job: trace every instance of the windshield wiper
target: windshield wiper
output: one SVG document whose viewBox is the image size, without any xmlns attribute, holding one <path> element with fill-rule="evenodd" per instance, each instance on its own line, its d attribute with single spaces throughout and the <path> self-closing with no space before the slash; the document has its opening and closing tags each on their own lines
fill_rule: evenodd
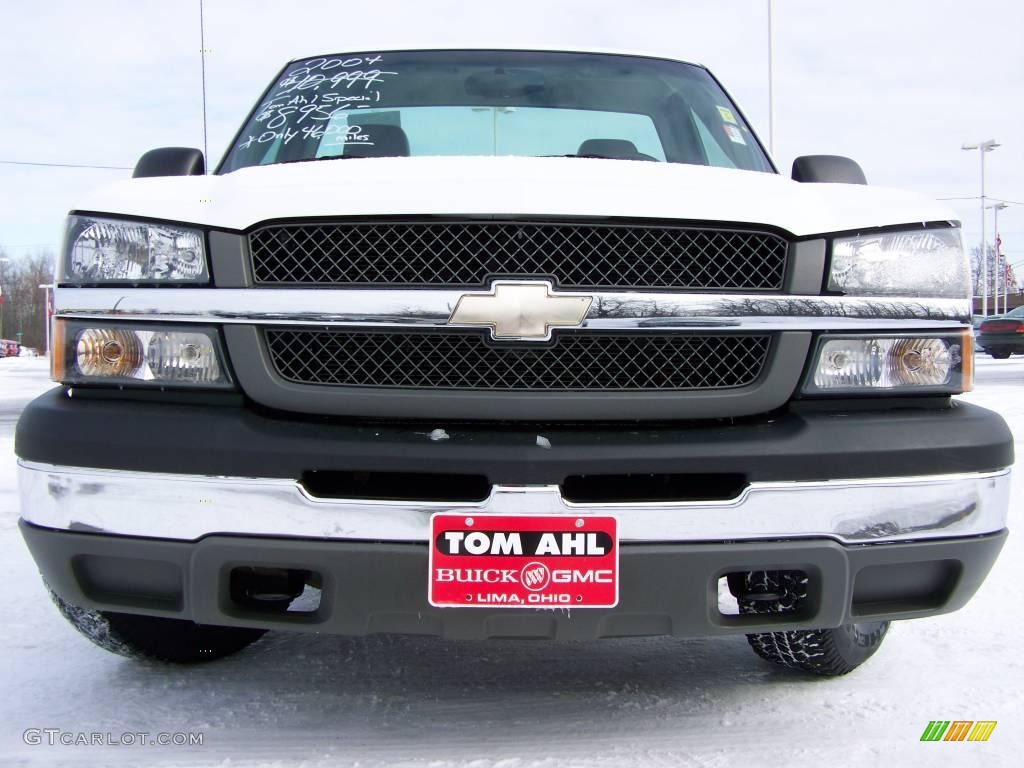
<svg viewBox="0 0 1024 768">
<path fill-rule="evenodd" d="M 277 161 L 267 164 L 286 164 L 302 162 L 307 162 L 327 160 L 350 159 L 357 159 L 362 156 L 356 155 L 336 155 L 334 156 L 313 157 L 303 158 L 299 158 L 287 160 Z"/>
</svg>

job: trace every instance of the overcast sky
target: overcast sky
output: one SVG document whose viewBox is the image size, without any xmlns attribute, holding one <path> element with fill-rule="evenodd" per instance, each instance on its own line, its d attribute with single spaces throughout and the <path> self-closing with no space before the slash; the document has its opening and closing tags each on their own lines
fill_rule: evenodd
<svg viewBox="0 0 1024 768">
<path fill-rule="evenodd" d="M 787 172 L 796 155 L 822 153 L 849 155 L 863 165 L 871 184 L 910 188 L 936 198 L 979 195 L 979 157 L 960 149 L 961 143 L 995 138 L 1005 145 L 987 156 L 987 194 L 1024 203 L 1024 4 L 1017 0 L 853 0 L 774 0 L 776 96 L 775 158 Z M 209 153 L 216 161 L 263 88 L 286 60 L 307 54 L 411 45 L 511 43 L 517 45 L 560 43 L 643 50 L 707 64 L 725 84 L 766 142 L 768 137 L 767 0 L 401 0 L 340 3 L 328 0 L 205 0 Z M 163 145 L 202 146 L 199 0 L 49 0 L 45 3 L 0 0 L 0 104 L 0 160 L 132 166 L 143 151 Z M 49 168 L 0 164 L 0 243 L 12 256 L 58 245 L 64 216 L 86 189 L 129 175 L 130 171 Z M 999 216 L 1005 249 L 1011 262 L 1024 262 L 1024 206 L 1013 206 Z M 951 201 L 963 220 L 968 244 L 976 244 L 980 234 L 978 200 Z"/>
</svg>

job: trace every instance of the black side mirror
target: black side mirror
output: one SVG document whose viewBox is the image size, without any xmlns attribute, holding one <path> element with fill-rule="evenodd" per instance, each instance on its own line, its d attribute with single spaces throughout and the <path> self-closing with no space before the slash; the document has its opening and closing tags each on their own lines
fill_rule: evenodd
<svg viewBox="0 0 1024 768">
<path fill-rule="evenodd" d="M 201 175 L 205 174 L 205 166 L 203 153 L 199 149 L 180 147 L 166 147 L 151 150 L 142 155 L 135 167 L 133 173 L 133 178 L 176 176 Z"/>
<path fill-rule="evenodd" d="M 799 157 L 794 160 L 792 168 L 792 179 L 799 182 L 810 183 L 826 183 L 867 184 L 864 172 L 856 162 L 846 157 L 831 155 L 813 155 Z"/>
</svg>

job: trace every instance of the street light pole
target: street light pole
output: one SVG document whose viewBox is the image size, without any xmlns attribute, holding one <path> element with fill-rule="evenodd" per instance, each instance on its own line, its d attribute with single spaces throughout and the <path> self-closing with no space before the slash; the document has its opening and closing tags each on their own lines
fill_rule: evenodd
<svg viewBox="0 0 1024 768">
<path fill-rule="evenodd" d="M 768 6 L 768 91 L 769 113 L 769 128 L 768 135 L 769 153 L 774 156 L 774 128 L 775 118 L 774 95 L 773 53 L 774 41 L 774 31 L 772 15 L 772 0 L 767 0 Z"/>
<path fill-rule="evenodd" d="M 981 181 L 981 260 L 983 291 L 983 316 L 988 316 L 988 267 L 986 235 L 985 227 L 986 221 L 985 211 L 986 207 L 985 182 L 985 154 L 1002 145 L 991 139 L 977 144 L 962 144 L 962 150 L 969 151 L 978 150 L 980 157 Z"/>
</svg>

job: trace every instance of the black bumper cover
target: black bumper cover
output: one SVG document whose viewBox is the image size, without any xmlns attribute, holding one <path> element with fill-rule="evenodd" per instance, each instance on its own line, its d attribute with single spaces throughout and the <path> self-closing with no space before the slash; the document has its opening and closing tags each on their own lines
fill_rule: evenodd
<svg viewBox="0 0 1024 768">
<path fill-rule="evenodd" d="M 902 543 L 844 546 L 830 540 L 776 541 L 651 545 L 623 544 L 620 553 L 620 603 L 615 609 L 562 610 L 433 608 L 427 601 L 428 545 L 210 535 L 193 543 L 51 530 L 21 522 L 21 530 L 46 582 L 67 602 L 93 609 L 190 619 L 199 623 L 359 635 L 386 632 L 434 635 L 447 638 L 536 637 L 565 640 L 652 635 L 703 636 L 807 628 L 830 628 L 853 622 L 917 618 L 956 610 L 967 602 L 985 578 L 1005 540 L 1006 532 L 967 538 Z M 802 570 L 808 574 L 808 597 L 798 613 L 789 615 L 724 615 L 718 610 L 718 581 L 727 572 L 759 570 Z M 310 614 L 272 613 L 235 602 L 230 591 L 231 570 L 250 566 L 299 569 L 317 573 L 323 585 L 319 607 Z"/>
<path fill-rule="evenodd" d="M 521 425 L 436 423 L 423 424 L 357 423 L 277 417 L 240 405 L 195 405 L 71 398 L 56 388 L 36 399 L 25 409 L 17 427 L 15 451 L 22 460 L 61 465 L 155 472 L 296 479 L 309 470 L 342 470 L 356 472 L 466 473 L 485 476 L 492 484 L 561 484 L 567 475 L 643 473 L 737 473 L 750 482 L 820 480 L 993 471 L 1013 464 L 1013 439 L 1003 419 L 996 413 L 961 401 L 944 408 L 788 412 L 730 423 L 726 421 L 665 424 L 525 426 Z M 430 439 L 434 429 L 444 429 L 443 439 Z"/>
</svg>

